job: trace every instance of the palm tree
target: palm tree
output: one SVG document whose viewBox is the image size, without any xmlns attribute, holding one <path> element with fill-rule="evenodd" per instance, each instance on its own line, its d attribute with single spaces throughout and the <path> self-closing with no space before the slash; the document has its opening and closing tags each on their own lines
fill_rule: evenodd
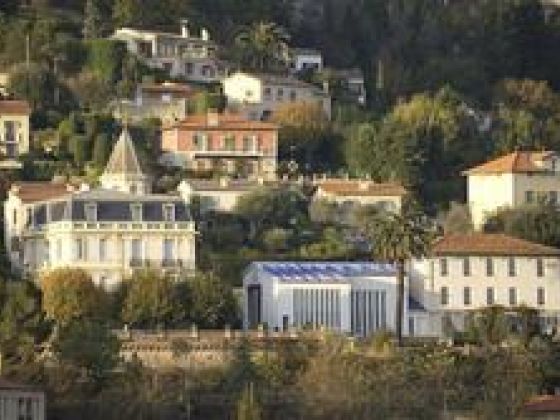
<svg viewBox="0 0 560 420">
<path fill-rule="evenodd" d="M 250 26 L 242 28 L 235 37 L 235 45 L 237 48 L 239 56 L 238 58 L 241 66 L 251 70 L 266 72 L 273 70 L 284 65 L 287 58 L 289 36 L 284 28 L 272 22 L 257 22 Z"/>
<path fill-rule="evenodd" d="M 415 259 L 421 258 L 427 255 L 430 249 L 433 238 L 433 232 L 426 223 L 425 216 L 418 212 L 407 211 L 400 214 L 388 213 L 381 214 L 366 224 L 366 233 L 372 244 L 374 257 L 393 263 L 396 267 L 397 273 L 396 330 L 399 346 L 402 346 L 403 318 L 404 310 L 404 280 L 406 273 L 406 262 Z"/>
</svg>

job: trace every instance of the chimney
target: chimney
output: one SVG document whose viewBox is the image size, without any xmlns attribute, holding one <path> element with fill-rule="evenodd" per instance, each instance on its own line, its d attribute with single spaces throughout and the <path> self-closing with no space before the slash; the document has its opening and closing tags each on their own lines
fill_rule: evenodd
<svg viewBox="0 0 560 420">
<path fill-rule="evenodd" d="M 188 26 L 188 19 L 184 19 L 184 18 L 180 20 L 181 34 L 182 37 L 185 38 L 189 38 L 190 36 Z"/>
<path fill-rule="evenodd" d="M 210 39 L 209 31 L 205 28 L 202 28 L 201 31 L 201 39 L 204 41 L 209 41 Z"/>
<path fill-rule="evenodd" d="M 217 127 L 219 124 L 219 115 L 217 110 L 215 109 L 208 109 L 207 114 L 207 126 L 212 127 Z"/>
</svg>

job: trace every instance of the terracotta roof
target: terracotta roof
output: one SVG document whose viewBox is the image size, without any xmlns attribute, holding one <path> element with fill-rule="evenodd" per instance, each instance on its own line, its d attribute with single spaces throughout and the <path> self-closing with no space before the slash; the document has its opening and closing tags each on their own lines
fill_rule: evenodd
<svg viewBox="0 0 560 420">
<path fill-rule="evenodd" d="M 39 182 L 19 182 L 12 184 L 11 191 L 20 198 L 21 202 L 28 203 L 47 200 L 65 195 L 69 192 L 69 187 L 63 183 Z"/>
<path fill-rule="evenodd" d="M 212 117 L 206 114 L 198 115 L 191 115 L 180 121 L 164 128 L 163 130 L 177 128 L 199 130 L 278 130 L 278 126 L 274 124 L 266 122 L 256 121 L 246 119 L 239 115 L 225 113 L 227 114 L 217 114 L 217 125 L 209 124 L 209 122 Z"/>
<path fill-rule="evenodd" d="M 560 413 L 560 395 L 540 395 L 532 398 L 524 404 L 523 410 L 526 412 L 541 412 L 556 413 Z"/>
<path fill-rule="evenodd" d="M 333 179 L 331 180 L 319 181 L 317 184 L 320 189 L 327 193 L 339 196 L 402 196 L 407 194 L 406 190 L 402 185 L 391 183 L 376 183 L 372 181 L 364 180 L 353 180 Z"/>
<path fill-rule="evenodd" d="M 17 100 L 0 100 L 0 115 L 4 114 L 5 115 L 28 115 L 32 112 L 29 104 L 27 101 Z"/>
<path fill-rule="evenodd" d="M 504 156 L 503 156 L 470 169 L 464 172 L 465 175 L 480 174 L 516 173 L 539 172 L 545 171 L 547 169 L 537 165 L 539 162 L 556 153 L 551 151 L 537 152 L 517 151 Z"/>
<path fill-rule="evenodd" d="M 446 235 L 436 240 L 432 252 L 436 255 L 485 255 L 508 256 L 518 255 L 529 256 L 553 256 L 560 255 L 560 249 L 555 248 L 531 242 L 521 239 L 502 234 L 470 233 L 472 234 L 454 234 Z"/>
</svg>

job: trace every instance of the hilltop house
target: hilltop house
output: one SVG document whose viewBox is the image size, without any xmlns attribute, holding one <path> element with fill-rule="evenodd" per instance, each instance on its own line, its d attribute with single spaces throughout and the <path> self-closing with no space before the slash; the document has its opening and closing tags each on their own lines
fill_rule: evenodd
<svg viewBox="0 0 560 420">
<path fill-rule="evenodd" d="M 490 215 L 496 214 L 497 209 L 542 203 L 544 201 L 557 205 L 560 191 L 560 164 L 558 154 L 550 151 L 540 152 L 517 151 L 475 167 L 464 172 L 467 179 L 467 188 L 468 202 L 475 228 L 480 230 Z"/>
<path fill-rule="evenodd" d="M 200 209 L 201 213 L 214 212 L 232 212 L 241 197 L 257 190 L 260 188 L 265 188 L 276 184 L 276 182 L 267 182 L 262 178 L 254 180 L 242 179 L 231 179 L 227 177 L 222 177 L 218 179 L 184 179 L 178 187 L 178 189 L 186 202 L 190 203 L 192 199 L 196 197 L 199 201 Z"/>
<path fill-rule="evenodd" d="M 275 124 L 248 120 L 238 115 L 228 114 L 219 114 L 213 110 L 204 115 L 193 115 L 173 124 L 164 127 L 162 131 L 162 153 L 161 162 L 167 165 L 182 167 L 197 172 L 207 172 L 256 179 L 260 177 L 270 180 L 276 178 L 278 147 L 278 128 Z"/>
<path fill-rule="evenodd" d="M 500 305 L 506 308 L 513 308 L 523 305 L 537 309 L 543 327 L 551 328 L 557 326 L 560 313 L 560 250 L 501 234 L 474 233 L 446 235 L 436 241 L 431 256 L 421 261 L 413 261 L 410 288 L 413 295 L 417 296 L 429 312 L 441 318 L 442 331 L 464 331 L 469 314 L 474 310 L 493 305 Z"/>
<path fill-rule="evenodd" d="M 4 100 L 0 99 L 0 167 L 8 167 L 21 166 L 15 161 L 19 156 L 28 152 L 30 147 L 30 124 L 29 120 L 31 112 L 28 102 L 19 100 Z"/>
<path fill-rule="evenodd" d="M 150 180 L 142 171 L 129 134 L 125 128 L 116 144 L 101 179 L 101 186 L 95 189 L 83 184 L 81 188 L 46 182 L 21 182 L 13 184 L 4 206 L 4 226 L 7 254 L 13 269 L 24 273 L 37 274 L 60 267 L 75 267 L 85 269 L 97 284 L 111 288 L 138 269 L 149 267 L 156 268 L 175 276 L 179 276 L 192 272 L 195 267 L 195 228 L 188 206 L 178 193 L 174 195 L 158 195 L 150 193 Z"/>
<path fill-rule="evenodd" d="M 335 203 L 344 209 L 349 210 L 357 206 L 375 206 L 382 210 L 396 213 L 400 212 L 403 200 L 407 193 L 406 189 L 401 185 L 393 183 L 377 183 L 373 181 L 364 179 L 348 179 L 332 178 L 315 180 L 316 190 L 314 196 L 314 200 L 323 200 Z"/>
<path fill-rule="evenodd" d="M 227 74 L 226 66 L 216 57 L 217 45 L 210 38 L 208 31 L 203 28 L 199 36 L 195 36 L 190 32 L 187 21 L 183 19 L 181 23 L 181 33 L 179 34 L 129 28 L 120 28 L 112 35 L 112 39 L 121 41 L 126 44 L 128 51 L 136 55 L 149 67 L 165 70 L 172 77 L 182 77 L 190 81 L 207 83 L 212 82 L 217 82 Z"/>
<path fill-rule="evenodd" d="M 179 83 L 166 82 L 162 83 L 142 83 L 137 87 L 134 100 L 123 100 L 116 103 L 113 112 L 113 116 L 117 119 L 124 119 L 130 121 L 140 121 L 147 118 L 157 118 L 166 123 L 180 120 L 185 118 L 187 114 L 188 101 L 192 98 L 196 91 L 193 87 L 187 84 Z"/>
<path fill-rule="evenodd" d="M 238 72 L 227 77 L 222 81 L 224 94 L 227 99 L 228 107 L 244 114 L 253 120 L 267 120 L 280 105 L 292 102 L 307 102 L 319 105 L 330 120 L 331 114 L 331 98 L 328 92 L 313 85 L 299 80 L 294 77 L 268 74 L 253 74 Z"/>
</svg>

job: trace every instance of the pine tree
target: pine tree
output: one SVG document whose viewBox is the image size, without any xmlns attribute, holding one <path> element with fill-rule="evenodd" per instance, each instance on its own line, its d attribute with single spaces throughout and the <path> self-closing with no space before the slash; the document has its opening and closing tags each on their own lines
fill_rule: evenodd
<svg viewBox="0 0 560 420">
<path fill-rule="evenodd" d="M 102 18 L 98 2 L 98 0 L 87 0 L 85 5 L 84 20 L 83 34 L 85 39 L 93 39 L 100 38 L 102 34 L 101 35 Z"/>
</svg>

